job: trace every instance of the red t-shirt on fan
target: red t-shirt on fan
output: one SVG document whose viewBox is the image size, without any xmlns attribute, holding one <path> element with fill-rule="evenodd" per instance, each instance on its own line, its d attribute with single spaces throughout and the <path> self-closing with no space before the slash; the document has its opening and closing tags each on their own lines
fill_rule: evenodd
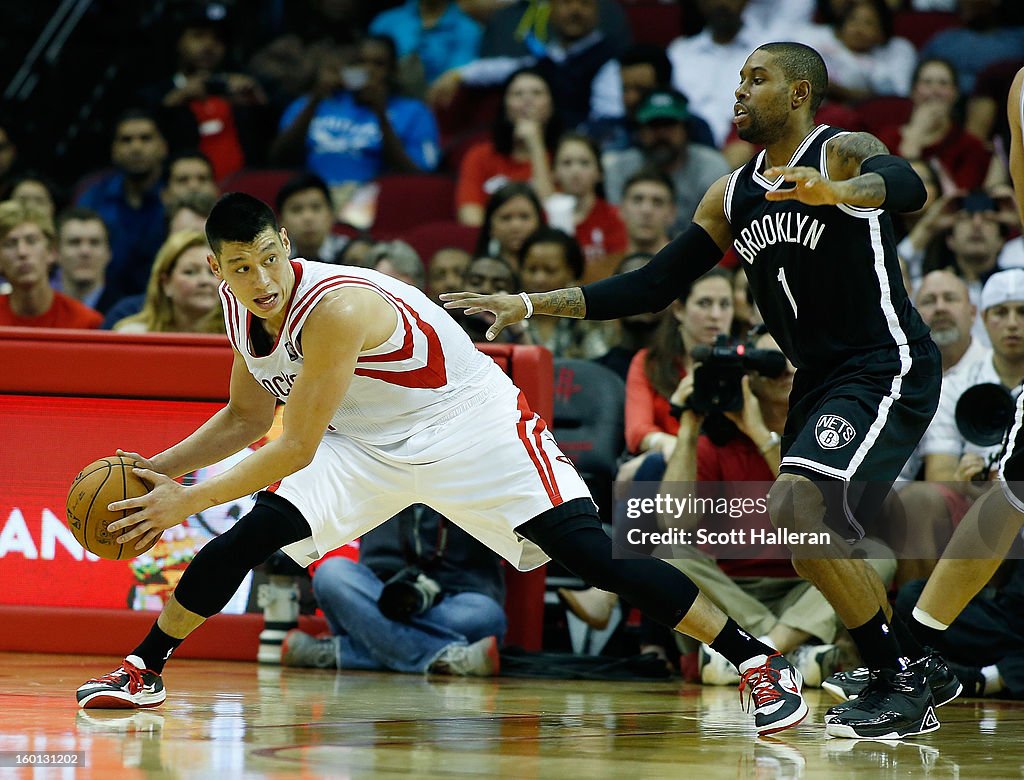
<svg viewBox="0 0 1024 780">
<path fill-rule="evenodd" d="M 616 207 L 599 197 L 585 219 L 576 226 L 575 237 L 584 253 L 585 265 L 583 284 L 611 276 L 615 269 L 608 267 L 624 253 L 628 245 L 626 227 Z"/>
<path fill-rule="evenodd" d="M 31 327 L 82 329 L 96 329 L 102 324 L 103 318 L 100 313 L 61 293 L 55 291 L 53 303 L 48 311 L 41 315 L 33 317 L 24 317 L 16 315 L 11 308 L 9 295 L 0 296 L 0 326 Z"/>
</svg>

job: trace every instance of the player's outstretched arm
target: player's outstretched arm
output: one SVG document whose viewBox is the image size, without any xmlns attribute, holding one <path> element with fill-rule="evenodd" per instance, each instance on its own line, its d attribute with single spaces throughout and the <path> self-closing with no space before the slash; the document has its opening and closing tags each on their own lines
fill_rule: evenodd
<svg viewBox="0 0 1024 780">
<path fill-rule="evenodd" d="M 528 317 L 533 313 L 556 316 L 604 320 L 662 310 L 678 296 L 679 292 L 718 263 L 730 238 L 723 204 L 727 175 L 711 186 L 699 205 L 692 224 L 664 248 L 645 266 L 627 274 L 618 275 L 584 286 L 528 295 L 529 305 L 522 295 L 482 295 L 464 292 L 441 294 L 445 308 L 465 309 L 468 314 L 488 311 L 496 315 L 496 322 L 487 332 L 487 338 L 492 339 L 505 327 Z"/>
<path fill-rule="evenodd" d="M 869 133 L 850 133 L 833 138 L 827 147 L 828 177 L 810 166 L 777 166 L 764 171 L 767 178 L 783 177 L 785 181 L 794 183 L 792 188 L 780 189 L 767 192 L 765 198 L 771 201 L 795 200 L 812 205 L 846 205 L 867 208 L 881 208 L 901 212 L 914 211 L 922 208 L 927 197 L 924 185 L 907 160 L 890 154 L 884 144 Z"/>
<path fill-rule="evenodd" d="M 1022 122 L 1024 122 L 1022 102 L 1022 89 L 1024 89 L 1024 67 L 1016 75 L 1012 83 L 1007 102 L 1007 112 L 1011 135 L 1009 162 L 1010 173 L 1016 198 L 1022 221 L 1024 221 L 1024 131 L 1022 131 Z"/>
</svg>

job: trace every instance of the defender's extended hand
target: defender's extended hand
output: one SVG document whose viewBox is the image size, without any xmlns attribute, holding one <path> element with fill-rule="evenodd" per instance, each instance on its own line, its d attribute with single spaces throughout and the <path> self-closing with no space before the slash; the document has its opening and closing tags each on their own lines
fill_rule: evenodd
<svg viewBox="0 0 1024 780">
<path fill-rule="evenodd" d="M 784 180 L 796 184 L 791 188 L 766 191 L 765 199 L 772 201 L 797 200 L 809 205 L 833 205 L 843 202 L 843 182 L 835 182 L 823 177 L 817 169 L 807 166 L 786 167 L 782 166 L 771 168 L 765 171 L 765 177 L 771 179 L 781 176 Z"/>
<path fill-rule="evenodd" d="M 486 338 L 491 341 L 506 327 L 521 321 L 526 317 L 526 306 L 522 298 L 518 295 L 503 294 L 489 295 L 467 292 L 454 292 L 439 295 L 446 309 L 464 309 L 467 315 L 488 311 L 495 315 L 495 323 L 486 331 Z"/>
<path fill-rule="evenodd" d="M 115 502 L 108 505 L 109 511 L 139 510 L 109 524 L 108 529 L 111 533 L 128 529 L 115 540 L 121 544 L 136 540 L 135 549 L 141 549 L 158 537 L 167 529 L 179 524 L 194 511 L 189 505 L 188 489 L 165 475 L 146 469 L 134 468 L 133 473 L 153 488 L 143 496 Z"/>
</svg>

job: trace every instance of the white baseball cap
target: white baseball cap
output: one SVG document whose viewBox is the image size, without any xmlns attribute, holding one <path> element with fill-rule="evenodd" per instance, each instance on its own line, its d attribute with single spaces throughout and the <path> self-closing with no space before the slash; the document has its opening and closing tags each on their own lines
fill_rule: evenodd
<svg viewBox="0 0 1024 780">
<path fill-rule="evenodd" d="M 994 306 L 1013 301 L 1018 302 L 1024 302 L 1024 268 L 1015 268 L 994 273 L 985 283 L 981 292 L 980 309 L 983 312 Z"/>
</svg>

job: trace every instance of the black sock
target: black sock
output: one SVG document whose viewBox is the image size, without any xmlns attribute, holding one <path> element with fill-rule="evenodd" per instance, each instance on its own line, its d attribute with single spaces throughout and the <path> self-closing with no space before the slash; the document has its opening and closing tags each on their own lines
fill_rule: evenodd
<svg viewBox="0 0 1024 780">
<path fill-rule="evenodd" d="M 880 607 L 874 617 L 859 627 L 848 629 L 851 636 L 857 647 L 866 666 L 871 670 L 886 669 L 901 671 L 907 666 L 901 659 L 902 654 L 895 634 Z"/>
<path fill-rule="evenodd" d="M 942 651 L 945 644 L 945 632 L 935 629 L 920 622 L 912 616 L 907 621 L 908 630 L 921 645 Z M 904 641 L 900 638 L 901 643 Z"/>
<path fill-rule="evenodd" d="M 171 637 L 160 629 L 155 621 L 149 633 L 130 655 L 136 655 L 144 661 L 146 668 L 157 673 L 161 673 L 166 662 L 170 655 L 181 643 L 183 639 Z"/>
<path fill-rule="evenodd" d="M 924 646 L 936 647 L 935 642 L 928 639 L 917 629 L 921 628 L 925 631 L 935 631 L 918 623 L 912 617 L 907 624 L 894 610 L 891 622 L 891 626 L 902 651 L 910 660 L 916 660 L 925 656 L 929 652 Z"/>
<path fill-rule="evenodd" d="M 719 634 L 710 644 L 711 648 L 723 655 L 738 668 L 746 661 L 758 655 L 768 656 L 777 653 L 774 649 L 766 645 L 741 628 L 732 618 L 727 618 L 727 622 Z"/>
</svg>

